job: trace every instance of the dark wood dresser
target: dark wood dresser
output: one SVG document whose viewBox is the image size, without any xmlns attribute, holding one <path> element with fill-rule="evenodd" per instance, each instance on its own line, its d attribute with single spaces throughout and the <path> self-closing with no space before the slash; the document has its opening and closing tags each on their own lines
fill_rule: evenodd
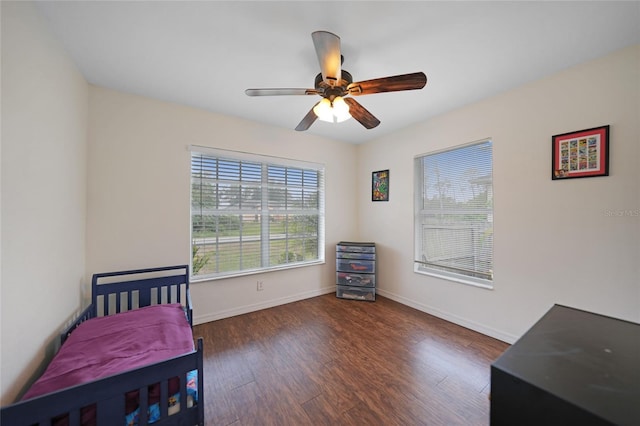
<svg viewBox="0 0 640 426">
<path fill-rule="evenodd" d="M 634 323 L 555 304 L 544 316 L 497 360 L 491 365 L 491 425 L 640 425 L 640 324 Z"/>
</svg>

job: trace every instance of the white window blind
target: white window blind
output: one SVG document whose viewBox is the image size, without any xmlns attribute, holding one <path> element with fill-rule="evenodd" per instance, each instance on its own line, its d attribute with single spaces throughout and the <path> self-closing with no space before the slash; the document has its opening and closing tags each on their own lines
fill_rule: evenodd
<svg viewBox="0 0 640 426">
<path fill-rule="evenodd" d="M 227 151 L 208 150 L 204 152 L 193 151 L 191 155 L 191 195 L 192 273 L 193 277 L 212 278 L 249 273 L 324 261 L 324 171 L 321 165 Z"/>
<path fill-rule="evenodd" d="M 491 287 L 493 279 L 493 199 L 492 176 L 492 143 L 490 139 L 451 149 L 415 157 L 415 271 L 431 274 L 483 286 Z"/>
</svg>

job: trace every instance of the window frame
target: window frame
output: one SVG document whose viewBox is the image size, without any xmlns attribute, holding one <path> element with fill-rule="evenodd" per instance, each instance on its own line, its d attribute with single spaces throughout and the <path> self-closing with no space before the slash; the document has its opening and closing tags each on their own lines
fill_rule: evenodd
<svg viewBox="0 0 640 426">
<path fill-rule="evenodd" d="M 455 282 L 487 289 L 493 289 L 494 278 L 493 274 L 494 264 L 493 229 L 494 217 L 493 200 L 494 196 L 493 187 L 493 162 L 494 146 L 492 138 L 486 138 L 476 141 L 414 156 L 414 273 L 431 276 Z M 478 277 L 483 273 L 469 271 L 469 274 L 460 270 L 454 272 L 454 267 L 449 266 L 448 270 L 431 267 L 421 259 L 423 255 L 423 229 L 419 229 L 426 225 L 421 218 L 428 214 L 424 208 L 424 163 L 426 157 L 433 156 L 484 144 L 488 144 L 490 149 L 490 164 L 489 168 L 490 183 L 487 189 L 487 195 L 490 205 L 483 210 L 481 214 L 487 214 L 486 224 L 490 224 L 491 233 L 490 256 L 490 268 L 485 278 Z M 446 210 L 442 211 L 455 212 L 455 209 Z M 449 229 L 458 229 L 454 226 L 449 226 Z M 443 229 L 447 227 L 444 225 L 439 225 Z M 436 225 L 432 229 L 437 229 Z"/>
<path fill-rule="evenodd" d="M 323 164 L 291 159 L 215 148 L 191 145 L 189 149 L 190 153 L 190 188 L 189 192 L 190 230 L 190 274 L 192 282 L 207 281 L 257 274 L 278 270 L 291 269 L 321 264 L 325 264 L 325 168 Z M 259 207 L 252 210 L 232 211 L 232 215 L 236 214 L 241 216 L 247 214 L 260 216 L 259 247 L 260 266 L 229 271 L 220 271 L 203 274 L 194 273 L 194 245 L 195 241 L 194 232 L 194 172 L 193 166 L 194 158 L 200 156 L 233 162 L 261 164 L 260 182 L 255 184 L 255 188 L 259 188 L 260 196 Z M 270 218 L 274 216 L 288 216 L 297 214 L 317 218 L 317 234 L 311 239 L 317 239 L 316 257 L 308 260 L 290 261 L 285 255 L 286 263 L 263 266 L 264 262 L 269 262 L 269 249 L 272 239 L 263 240 L 269 235 Z M 317 208 L 296 207 L 289 210 L 288 206 L 274 209 L 269 204 L 269 191 L 274 191 L 274 187 L 289 188 L 294 186 L 288 184 L 274 183 L 274 177 L 270 179 L 267 171 L 271 168 L 276 168 L 302 172 L 317 172 Z M 299 238 L 301 234 L 286 230 L 286 240 Z M 212 209 L 221 212 L 225 210 L 220 205 Z M 244 187 L 244 183 L 238 181 L 239 187 Z M 310 216 L 308 212 L 317 212 Z M 216 240 L 222 235 L 215 235 Z"/>
</svg>

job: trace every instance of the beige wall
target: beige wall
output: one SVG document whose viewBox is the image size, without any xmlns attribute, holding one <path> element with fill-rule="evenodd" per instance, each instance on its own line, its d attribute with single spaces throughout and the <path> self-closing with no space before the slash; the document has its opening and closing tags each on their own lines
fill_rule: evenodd
<svg viewBox="0 0 640 426">
<path fill-rule="evenodd" d="M 356 203 L 352 196 L 355 190 L 356 146 L 324 139 L 287 129 L 279 129 L 174 104 L 166 103 L 96 87 L 90 87 L 90 142 L 89 149 L 87 269 L 89 273 L 172 264 L 188 263 L 190 250 L 190 154 L 188 144 L 262 154 L 326 164 L 326 264 L 322 265 L 192 284 L 192 291 L 195 313 L 195 322 L 200 323 L 321 294 L 335 290 L 335 244 L 341 239 L 356 238 Z M 257 280 L 263 281 L 265 290 L 257 292 L 256 285 Z"/>
<path fill-rule="evenodd" d="M 640 46 L 635 46 L 438 117 L 360 147 L 359 152 L 359 237 L 375 241 L 380 245 L 380 293 L 407 304 L 507 341 L 514 341 L 556 302 L 640 323 Z M 494 290 L 487 290 L 413 273 L 413 159 L 416 155 L 481 139 L 491 137 L 494 143 Z M 551 181 L 551 135 L 611 124 L 610 177 Z M 388 203 L 371 203 L 367 193 L 371 171 L 389 168 L 390 172 L 391 198 Z"/>
<path fill-rule="evenodd" d="M 47 30 L 39 14 L 31 3 L 16 3 L 3 1 L 1 5 L 2 21 L 2 138 L 1 189 L 2 205 L 1 330 L 0 373 L 3 405 L 12 401 L 30 380 L 34 379 L 42 364 L 50 355 L 57 340 L 58 329 L 79 309 L 85 269 L 86 175 L 86 160 L 88 85 L 64 51 Z"/>
</svg>

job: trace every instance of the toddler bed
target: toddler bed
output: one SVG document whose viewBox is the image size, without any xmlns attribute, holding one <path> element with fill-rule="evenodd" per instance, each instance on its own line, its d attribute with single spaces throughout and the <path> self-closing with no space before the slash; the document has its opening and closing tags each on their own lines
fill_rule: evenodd
<svg viewBox="0 0 640 426">
<path fill-rule="evenodd" d="M 62 345 L 42 376 L 36 381 L 19 402 L 2 408 L 0 418 L 1 425 L 149 425 L 204 425 L 203 386 L 203 344 L 201 338 L 194 349 L 188 265 L 95 274 L 92 280 L 92 303 L 61 336 Z"/>
</svg>

